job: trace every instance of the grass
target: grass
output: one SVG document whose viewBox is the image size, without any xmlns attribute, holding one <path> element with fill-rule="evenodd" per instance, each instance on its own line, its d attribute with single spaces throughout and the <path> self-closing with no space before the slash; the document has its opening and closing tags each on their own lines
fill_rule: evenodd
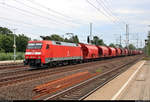
<svg viewBox="0 0 150 102">
<path fill-rule="evenodd" d="M 150 57 L 144 57 L 143 60 L 150 60 Z"/>
<path fill-rule="evenodd" d="M 12 53 L 0 53 L 0 61 L 11 60 L 15 59 L 14 58 L 14 54 Z M 17 52 L 16 55 L 16 60 L 23 60 L 24 58 L 24 53 L 22 52 Z"/>
<path fill-rule="evenodd" d="M 102 71 L 100 67 L 99 69 L 96 70 L 96 72 L 100 73 Z"/>
</svg>

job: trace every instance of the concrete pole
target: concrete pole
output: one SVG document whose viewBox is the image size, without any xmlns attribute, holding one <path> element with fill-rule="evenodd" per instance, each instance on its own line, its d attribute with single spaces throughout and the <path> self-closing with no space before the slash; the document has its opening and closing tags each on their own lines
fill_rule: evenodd
<svg viewBox="0 0 150 102">
<path fill-rule="evenodd" d="M 120 34 L 120 36 L 120 45 L 122 45 L 121 39 L 122 41 L 121 36 Z"/>
<path fill-rule="evenodd" d="M 128 50 L 129 48 L 129 27 L 127 23 L 126 25 L 126 46 Z"/>
<path fill-rule="evenodd" d="M 137 49 L 138 49 L 139 37 L 138 33 L 137 36 Z"/>
<path fill-rule="evenodd" d="M 13 44 L 14 50 L 14 63 L 16 60 L 16 42 L 15 31 L 18 29 L 13 29 L 14 31 L 14 46 Z"/>
<path fill-rule="evenodd" d="M 89 43 L 92 44 L 91 42 L 92 38 L 92 23 L 90 23 L 90 38 L 89 36 L 90 40 Z"/>
</svg>

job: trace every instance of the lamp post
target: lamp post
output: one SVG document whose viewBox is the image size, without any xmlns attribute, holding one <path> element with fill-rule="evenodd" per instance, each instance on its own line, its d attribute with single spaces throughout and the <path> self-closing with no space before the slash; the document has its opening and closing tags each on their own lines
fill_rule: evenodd
<svg viewBox="0 0 150 102">
<path fill-rule="evenodd" d="M 14 63 L 16 60 L 16 42 L 15 31 L 18 29 L 13 29 L 14 31 L 14 46 L 13 44 L 14 52 Z"/>
</svg>

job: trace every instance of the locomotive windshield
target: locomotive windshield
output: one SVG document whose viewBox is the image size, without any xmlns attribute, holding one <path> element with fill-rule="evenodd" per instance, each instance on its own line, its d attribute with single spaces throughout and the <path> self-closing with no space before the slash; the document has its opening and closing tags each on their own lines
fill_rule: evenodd
<svg viewBox="0 0 150 102">
<path fill-rule="evenodd" d="M 42 43 L 28 43 L 27 49 L 41 49 L 42 47 Z"/>
</svg>

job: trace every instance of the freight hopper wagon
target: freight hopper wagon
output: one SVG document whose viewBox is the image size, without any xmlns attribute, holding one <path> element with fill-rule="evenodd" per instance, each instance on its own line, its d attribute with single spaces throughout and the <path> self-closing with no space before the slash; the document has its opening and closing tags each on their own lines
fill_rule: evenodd
<svg viewBox="0 0 150 102">
<path fill-rule="evenodd" d="M 116 56 L 117 52 L 116 54 L 116 49 L 112 47 L 107 47 L 109 50 L 109 57 L 116 57 L 117 55 Z"/>
<path fill-rule="evenodd" d="M 109 51 L 108 47 L 104 46 L 96 46 L 98 47 L 99 57 L 102 58 L 108 58 L 109 56 Z"/>
<path fill-rule="evenodd" d="M 61 42 L 55 41 L 29 41 L 28 44 L 25 55 L 25 59 L 24 64 L 26 65 L 30 65 L 32 67 L 45 67 L 58 64 L 58 63 L 61 64 L 65 64 L 77 62 L 80 62 L 83 58 L 81 49 L 80 44 L 70 43 Z"/>
<path fill-rule="evenodd" d="M 99 58 L 99 54 L 98 49 L 96 45 L 92 45 L 80 43 L 81 48 L 83 57 L 83 61 L 87 62 L 88 61 L 92 60 L 97 59 Z"/>
</svg>

